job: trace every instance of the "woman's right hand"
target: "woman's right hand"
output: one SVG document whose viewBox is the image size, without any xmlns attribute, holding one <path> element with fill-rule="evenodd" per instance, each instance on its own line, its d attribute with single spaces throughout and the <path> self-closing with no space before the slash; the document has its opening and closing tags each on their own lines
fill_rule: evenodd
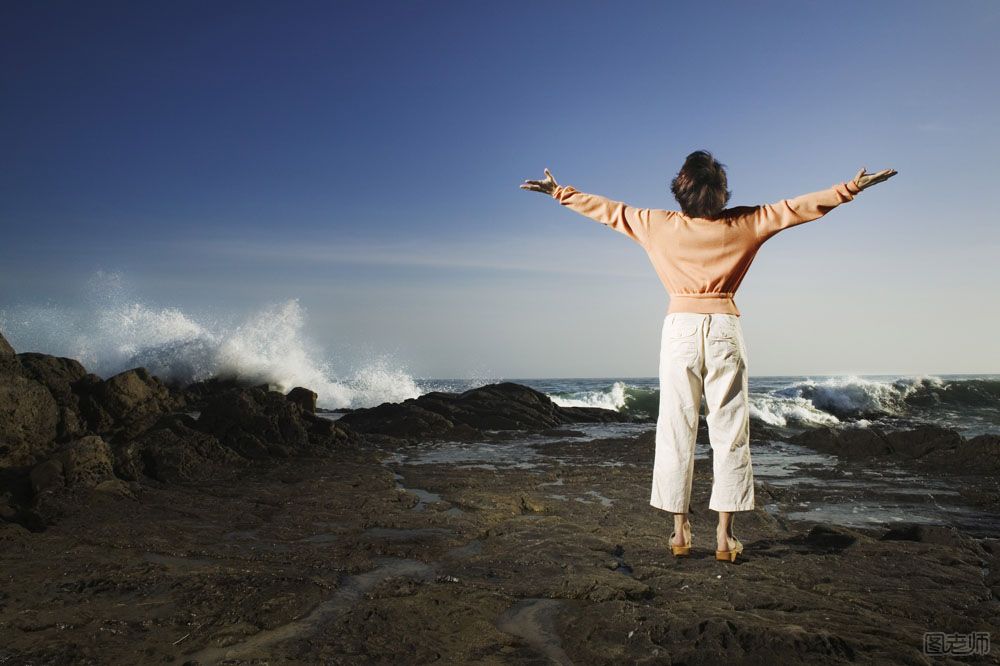
<svg viewBox="0 0 1000 666">
<path fill-rule="evenodd" d="M 520 186 L 521 189 L 542 192 L 551 195 L 554 190 L 558 185 L 549 170 L 545 167 L 544 172 L 547 177 L 543 180 L 526 180 Z"/>
<path fill-rule="evenodd" d="M 875 184 L 883 182 L 897 173 L 894 169 L 886 169 L 873 174 L 867 174 L 864 166 L 854 178 L 853 181 L 861 191 Z"/>
</svg>

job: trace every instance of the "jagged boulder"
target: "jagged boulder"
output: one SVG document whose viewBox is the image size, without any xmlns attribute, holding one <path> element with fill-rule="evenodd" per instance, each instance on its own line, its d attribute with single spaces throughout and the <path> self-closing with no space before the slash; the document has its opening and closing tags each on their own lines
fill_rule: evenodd
<svg viewBox="0 0 1000 666">
<path fill-rule="evenodd" d="M 89 430 L 96 433 L 113 436 L 119 442 L 135 436 L 152 425 L 163 415 L 176 409 L 181 403 L 159 379 L 153 376 L 144 368 L 136 368 L 118 374 L 104 381 L 93 375 L 87 375 L 75 384 L 76 390 L 79 395 L 80 409 L 86 420 Z"/>
<path fill-rule="evenodd" d="M 357 409 L 341 417 L 337 422 L 357 432 L 386 435 L 399 438 L 416 437 L 435 437 L 457 439 L 478 434 L 477 430 L 468 426 L 461 427 L 448 418 L 413 401 L 408 400 L 401 403 L 383 403 L 375 407 L 364 409 Z"/>
<path fill-rule="evenodd" d="M 891 445 L 880 430 L 874 428 L 868 429 L 847 429 L 841 430 L 831 427 L 822 427 L 801 432 L 787 438 L 789 442 L 849 459 L 864 459 L 892 454 L 893 450 Z"/>
<path fill-rule="evenodd" d="M 246 460 L 231 449 L 224 446 L 213 436 L 197 430 L 195 419 L 183 414 L 173 414 L 165 417 L 133 440 L 118 443 L 113 448 L 115 474 L 120 478 L 131 481 L 140 481 L 144 476 L 166 483 L 177 483 L 201 480 L 228 474 L 242 467 Z"/>
<path fill-rule="evenodd" d="M 183 387 L 179 387 L 179 392 L 187 408 L 193 411 L 199 411 L 213 398 L 227 391 L 254 387 L 254 384 L 242 381 L 235 378 L 226 378 L 214 377 L 209 379 L 193 383 Z M 264 385 L 258 387 L 267 390 L 268 386 Z"/>
<path fill-rule="evenodd" d="M 951 458 L 952 464 L 971 470 L 985 470 L 1000 476 L 1000 435 L 994 434 L 981 434 L 965 441 L 955 451 Z"/>
<path fill-rule="evenodd" d="M 105 481 L 114 479 L 111 448 L 100 436 L 88 436 L 61 446 L 49 459 L 34 467 L 30 474 L 32 489 L 37 494 L 66 487 L 93 488 Z"/>
<path fill-rule="evenodd" d="M 74 386 L 87 375 L 85 368 L 76 360 L 37 353 L 22 353 L 17 355 L 22 375 L 45 386 L 56 401 L 59 409 L 59 421 L 57 437 L 61 440 L 82 436 L 85 431 L 85 422 L 80 415 L 79 397 L 75 391 Z"/>
<path fill-rule="evenodd" d="M 338 427 L 333 421 L 308 413 L 298 404 L 289 400 L 281 393 L 258 387 L 227 390 L 209 400 L 198 418 L 197 427 L 200 431 L 213 435 L 221 443 L 248 458 L 286 457 L 302 454 L 322 454 L 334 446 L 349 442 L 351 434 Z"/>
<path fill-rule="evenodd" d="M 88 506 L 94 492 L 107 496 L 113 495 L 134 500 L 135 496 L 129 484 L 114 475 L 112 451 L 108 443 L 100 436 L 89 436 L 60 445 L 50 458 L 32 468 L 29 478 L 32 494 L 31 501 L 11 518 L 36 531 L 58 522 L 66 516 L 77 513 L 83 508 Z"/>
<path fill-rule="evenodd" d="M 51 393 L 42 384 L 17 374 L 5 373 L 0 375 L 0 468 L 30 465 L 47 455 L 53 449 L 60 421 L 60 410 Z"/>
<path fill-rule="evenodd" d="M 928 425 L 905 431 L 894 431 L 883 435 L 894 453 L 907 458 L 920 458 L 934 452 L 943 452 L 957 449 L 964 441 L 963 437 L 955 430 L 934 425 Z"/>
<path fill-rule="evenodd" d="M 301 407 L 303 411 L 312 414 L 316 413 L 316 406 L 318 394 L 311 390 L 301 387 L 295 387 L 286 395 L 287 399 Z"/>
<path fill-rule="evenodd" d="M 860 460 L 887 457 L 949 472 L 975 471 L 990 474 L 1000 474 L 1000 435 L 986 434 L 965 440 L 956 430 L 935 425 L 925 425 L 908 430 L 885 432 L 877 428 L 839 430 L 835 428 L 827 427 L 805 431 L 789 437 L 787 441 L 849 459 Z"/>
</svg>

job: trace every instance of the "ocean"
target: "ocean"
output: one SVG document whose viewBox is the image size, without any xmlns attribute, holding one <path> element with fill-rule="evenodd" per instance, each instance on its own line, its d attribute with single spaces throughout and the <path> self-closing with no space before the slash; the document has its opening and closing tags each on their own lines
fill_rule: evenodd
<svg viewBox="0 0 1000 666">
<path fill-rule="evenodd" d="M 601 407 L 653 418 L 657 415 L 658 381 L 656 377 L 556 378 L 493 377 L 473 379 L 437 379 L 416 377 L 400 361 L 387 357 L 366 360 L 330 358 L 304 334 L 305 312 L 294 298 L 240 318 L 196 316 L 178 309 L 151 305 L 136 297 L 113 275 L 101 275 L 90 287 L 90 294 L 76 309 L 59 306 L 14 306 L 0 311 L 0 328 L 17 351 L 34 351 L 77 359 L 90 371 L 104 378 L 139 365 L 167 381 L 182 384 L 218 376 L 236 376 L 255 383 L 269 383 L 283 392 L 300 385 L 318 392 L 318 406 L 330 410 L 371 407 L 384 402 L 398 402 L 433 390 L 458 392 L 501 380 L 521 383 L 546 393 L 559 405 Z M 858 376 L 749 376 L 751 416 L 773 427 L 793 431 L 816 426 L 905 428 L 931 423 L 953 428 L 966 437 L 988 432 L 1000 433 L 1000 374 L 962 375 L 939 374 L 911 376 L 862 375 Z"/>
<path fill-rule="evenodd" d="M 955 429 L 966 437 L 989 432 L 1000 433 L 1000 375 L 941 374 L 916 376 L 858 375 L 761 376 L 749 378 L 749 397 L 751 417 L 790 433 L 817 426 L 853 428 L 878 426 L 884 429 L 903 429 L 925 424 L 935 424 Z M 521 383 L 545 393 L 559 405 L 601 407 L 655 418 L 659 399 L 658 378 L 526 379 L 513 378 L 497 380 Z M 462 391 L 480 384 L 469 380 L 425 380 L 416 382 L 421 393 L 432 390 Z"/>
</svg>

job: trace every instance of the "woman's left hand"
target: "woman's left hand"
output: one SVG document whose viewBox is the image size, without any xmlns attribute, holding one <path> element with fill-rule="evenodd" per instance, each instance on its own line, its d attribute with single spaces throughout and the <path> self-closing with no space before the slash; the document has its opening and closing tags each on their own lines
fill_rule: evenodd
<svg viewBox="0 0 1000 666">
<path fill-rule="evenodd" d="M 866 168 L 863 167 L 854 178 L 853 181 L 861 191 L 875 184 L 883 182 L 898 173 L 892 169 L 885 169 L 876 173 L 872 174 L 867 173 Z"/>
<path fill-rule="evenodd" d="M 551 195 L 554 190 L 558 185 L 552 175 L 548 168 L 544 168 L 544 172 L 547 177 L 543 180 L 525 180 L 523 184 L 520 185 L 520 188 L 532 191 L 542 192 Z"/>
</svg>

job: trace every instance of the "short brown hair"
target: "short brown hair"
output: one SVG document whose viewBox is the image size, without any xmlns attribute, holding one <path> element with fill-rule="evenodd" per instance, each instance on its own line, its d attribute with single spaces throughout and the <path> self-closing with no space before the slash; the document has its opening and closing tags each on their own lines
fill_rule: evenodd
<svg viewBox="0 0 1000 666">
<path fill-rule="evenodd" d="M 726 166 L 716 161 L 709 151 L 699 150 L 688 155 L 683 166 L 671 183 L 671 190 L 685 215 L 690 217 L 711 218 L 722 212 L 729 200 L 731 193 L 727 188 Z"/>
</svg>

